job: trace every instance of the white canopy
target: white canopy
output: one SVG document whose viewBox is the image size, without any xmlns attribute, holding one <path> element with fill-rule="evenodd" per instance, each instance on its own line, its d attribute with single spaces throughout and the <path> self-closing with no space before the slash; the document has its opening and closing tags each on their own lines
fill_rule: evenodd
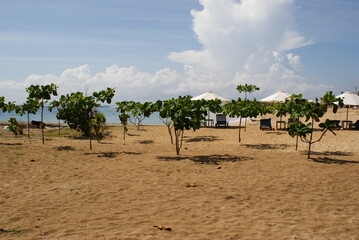
<svg viewBox="0 0 359 240">
<path fill-rule="evenodd" d="M 335 97 L 340 98 L 344 99 L 343 100 L 344 105 L 351 106 L 359 106 L 359 96 L 353 93 L 349 92 L 346 92 L 344 93 Z"/>
<path fill-rule="evenodd" d="M 290 94 L 287 93 L 281 90 L 276 93 L 269 96 L 258 101 L 265 102 L 284 102 L 286 98 L 290 97 Z"/>
<path fill-rule="evenodd" d="M 191 98 L 191 100 L 202 100 L 200 99 L 209 100 L 213 100 L 217 99 L 221 100 L 222 103 L 227 102 L 229 102 L 229 100 L 214 93 L 210 91 L 209 91 L 205 93 L 195 97 Z"/>
</svg>

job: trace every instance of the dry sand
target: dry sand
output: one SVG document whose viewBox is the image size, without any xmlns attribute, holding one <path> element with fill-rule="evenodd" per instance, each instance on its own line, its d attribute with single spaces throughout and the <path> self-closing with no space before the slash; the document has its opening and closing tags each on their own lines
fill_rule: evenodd
<svg viewBox="0 0 359 240">
<path fill-rule="evenodd" d="M 30 140 L 25 137 L 15 138 L 4 130 L 0 130 L 0 239 L 196 239 L 359 239 L 359 131 L 335 131 L 337 136 L 328 133 L 321 141 L 313 146 L 313 159 L 306 159 L 306 145 L 300 143 L 299 150 L 295 152 L 295 140 L 283 131 L 259 131 L 258 122 L 250 122 L 242 137 L 242 142 L 238 144 L 238 128 L 204 128 L 197 131 L 186 131 L 181 155 L 176 157 L 174 145 L 170 144 L 166 126 L 144 126 L 143 132 L 130 127 L 129 136 L 123 141 L 121 128 L 110 128 L 113 136 L 93 145 L 93 150 L 89 150 L 88 140 L 49 136 L 43 146 L 36 130 L 32 130 L 33 135 Z M 350 110 L 350 119 L 359 119 L 359 110 Z M 342 120 L 346 114 L 342 109 L 339 115 L 329 117 Z M 167 227 L 172 231 L 160 230 L 161 226 Z"/>
</svg>

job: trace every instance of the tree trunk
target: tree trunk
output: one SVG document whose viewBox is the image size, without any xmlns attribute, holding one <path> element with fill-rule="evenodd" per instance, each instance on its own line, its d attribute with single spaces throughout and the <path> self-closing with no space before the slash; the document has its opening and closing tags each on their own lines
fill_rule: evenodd
<svg viewBox="0 0 359 240">
<path fill-rule="evenodd" d="M 89 109 L 89 114 L 88 112 L 89 116 L 89 138 L 90 146 L 90 150 L 92 150 L 92 143 L 91 128 L 91 119 L 92 109 Z"/>
<path fill-rule="evenodd" d="M 239 128 L 239 142 L 241 142 L 241 125 L 242 117 L 240 117 Z"/>
<path fill-rule="evenodd" d="M 179 130 L 175 130 L 175 135 L 176 149 L 176 153 L 178 156 L 180 152 L 179 139 L 179 133 L 180 135 Z"/>
<path fill-rule="evenodd" d="M 28 137 L 29 139 L 30 137 L 30 124 L 29 120 L 30 120 L 29 116 L 29 112 L 27 112 L 27 121 L 28 119 L 27 123 Z"/>
<path fill-rule="evenodd" d="M 296 139 L 296 152 L 298 149 L 299 136 L 297 134 Z"/>
<path fill-rule="evenodd" d="M 44 113 L 44 99 L 42 99 L 42 104 L 41 108 L 42 106 L 41 117 L 41 126 L 42 140 L 42 144 L 44 144 L 44 120 L 43 122 L 44 117 L 43 119 Z"/>
<path fill-rule="evenodd" d="M 170 136 L 171 144 L 173 144 L 173 138 L 172 134 L 171 127 L 170 125 L 166 125 L 168 129 L 169 134 Z"/>
<path fill-rule="evenodd" d="M 313 136 L 314 124 L 314 119 L 312 119 L 312 123 L 311 130 L 312 130 L 310 136 L 309 142 L 308 145 L 309 143 L 308 150 L 308 159 L 310 159 L 311 155 L 311 148 Z"/>
</svg>

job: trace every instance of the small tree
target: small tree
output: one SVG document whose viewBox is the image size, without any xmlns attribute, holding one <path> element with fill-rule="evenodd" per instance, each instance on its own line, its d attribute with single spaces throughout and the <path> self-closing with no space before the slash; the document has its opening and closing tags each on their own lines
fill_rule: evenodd
<svg viewBox="0 0 359 240">
<path fill-rule="evenodd" d="M 238 85 L 236 88 L 236 90 L 240 93 L 244 92 L 245 94 L 245 98 L 243 99 L 247 100 L 247 93 L 249 93 L 260 90 L 260 88 L 258 86 L 250 84 L 246 84 L 242 85 Z M 246 131 L 247 121 L 247 117 L 245 120 L 245 129 Z"/>
<path fill-rule="evenodd" d="M 101 112 L 95 111 L 95 114 L 93 119 L 92 120 L 92 125 L 95 132 L 96 139 L 99 143 L 103 138 L 104 136 L 104 131 L 106 128 L 106 119 L 105 115 Z"/>
<path fill-rule="evenodd" d="M 313 137 L 314 125 L 314 121 L 319 122 L 321 117 L 323 117 L 327 110 L 328 105 L 333 105 L 333 113 L 336 113 L 338 109 L 338 106 L 343 107 L 343 103 L 342 99 L 335 97 L 332 92 L 327 92 L 321 99 L 320 103 L 317 98 L 315 102 L 299 101 L 295 101 L 294 96 L 292 98 L 291 105 L 287 107 L 293 119 L 298 119 L 302 116 L 305 117 L 305 124 L 299 120 L 290 124 L 288 132 L 290 136 L 294 137 L 297 136 L 304 142 L 308 144 L 308 160 L 311 155 L 311 148 L 313 144 L 319 142 L 328 131 L 336 135 L 331 129 L 332 125 L 329 119 L 326 119 L 324 123 L 320 123 L 319 126 L 322 132 L 318 139 L 314 140 Z M 301 96 L 299 96 L 297 100 L 300 100 Z M 339 104 L 337 105 L 334 103 L 336 102 Z"/>
<path fill-rule="evenodd" d="M 98 92 L 94 92 L 92 96 L 84 96 L 82 92 L 78 92 L 61 96 L 60 99 L 60 105 L 58 109 L 57 118 L 64 120 L 69 126 L 71 128 L 81 132 L 90 139 L 90 149 L 92 149 L 92 136 L 93 120 L 95 116 L 94 113 L 95 109 L 100 106 L 99 102 L 106 102 L 110 104 L 116 90 L 113 88 L 106 88 L 108 89 Z"/>
<path fill-rule="evenodd" d="M 61 104 L 60 105 L 60 101 L 56 100 L 52 100 L 54 101 L 51 101 L 49 107 L 49 111 L 52 112 L 53 108 L 57 108 L 57 110 L 58 110 Z M 58 135 L 60 135 L 61 127 L 61 119 L 58 119 Z"/>
<path fill-rule="evenodd" d="M 22 135 L 23 135 L 23 130 L 22 128 L 17 121 L 16 118 L 12 117 L 8 120 L 9 123 L 8 128 L 9 126 L 9 131 L 13 132 L 15 136 Z"/>
<path fill-rule="evenodd" d="M 32 85 L 25 90 L 29 93 L 29 98 L 32 99 L 36 100 L 40 103 L 41 109 L 41 121 L 43 124 L 44 120 L 44 107 L 46 102 L 51 99 L 51 96 L 57 96 L 57 88 L 58 88 L 55 84 L 51 83 L 50 85 Z M 42 140 L 43 145 L 45 140 L 44 137 L 44 125 L 42 125 L 41 130 Z"/>
<path fill-rule="evenodd" d="M 268 109 L 261 103 L 255 100 L 251 101 L 247 100 L 248 99 L 242 100 L 239 97 L 238 100 L 233 100 L 229 103 L 223 106 L 223 110 L 225 114 L 230 116 L 231 117 L 238 117 L 240 118 L 239 127 L 239 142 L 241 142 L 241 123 L 242 117 L 257 117 L 258 115 L 262 115 L 268 113 Z"/>
<path fill-rule="evenodd" d="M 27 98 L 27 101 L 21 106 L 16 109 L 16 111 L 19 115 L 23 116 L 26 112 L 27 118 L 27 122 L 28 138 L 30 138 L 30 114 L 36 114 L 40 107 L 39 102 L 36 100 L 31 98 Z"/>
<path fill-rule="evenodd" d="M 195 131 L 200 128 L 201 123 L 207 115 L 207 111 L 209 106 L 213 106 L 210 108 L 215 108 L 214 105 L 220 106 L 220 100 L 214 100 L 208 101 L 202 100 L 192 101 L 191 96 L 187 96 L 183 97 L 181 96 L 175 99 L 166 100 L 164 105 L 162 101 L 157 101 L 156 105 L 160 115 L 160 117 L 165 119 L 168 118 L 172 120 L 174 130 L 176 150 L 176 154 L 179 155 L 181 147 L 182 149 L 184 131 L 192 129 Z"/>
</svg>

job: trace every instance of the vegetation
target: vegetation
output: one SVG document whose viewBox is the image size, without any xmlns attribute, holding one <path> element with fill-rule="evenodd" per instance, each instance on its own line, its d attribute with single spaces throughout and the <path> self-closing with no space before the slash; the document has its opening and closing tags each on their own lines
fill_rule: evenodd
<svg viewBox="0 0 359 240">
<path fill-rule="evenodd" d="M 314 122 L 319 122 L 321 117 L 323 117 L 326 112 L 329 105 L 333 105 L 333 113 L 337 113 L 338 107 L 343 107 L 343 103 L 342 99 L 335 97 L 332 92 L 327 92 L 321 99 L 320 103 L 317 98 L 315 102 L 309 102 L 302 99 L 302 95 L 292 95 L 290 99 L 286 101 L 287 105 L 287 109 L 290 114 L 292 119 L 297 119 L 297 121 L 292 122 L 289 126 L 289 135 L 293 137 L 299 137 L 303 143 L 304 142 L 308 144 L 308 160 L 311 155 L 311 148 L 313 144 L 319 142 L 328 131 L 336 135 L 332 128 L 333 126 L 329 120 L 330 119 L 326 119 L 324 123 L 320 123 L 319 126 L 321 129 L 321 134 L 318 139 L 314 140 L 313 137 L 314 126 Z M 305 118 L 304 122 L 300 121 L 300 118 Z M 338 105 L 334 104 L 334 102 L 338 102 Z"/>
<path fill-rule="evenodd" d="M 70 128 L 74 129 L 81 132 L 90 139 L 90 149 L 92 149 L 92 128 L 94 127 L 94 123 L 99 124 L 95 127 L 98 132 L 95 132 L 97 140 L 100 136 L 98 134 L 102 135 L 101 128 L 102 130 L 105 119 L 99 115 L 97 116 L 97 120 L 93 121 L 96 117 L 95 111 L 98 106 L 99 108 L 101 102 L 111 103 L 113 97 L 115 92 L 115 88 L 106 88 L 108 89 L 98 92 L 94 92 L 92 96 L 84 96 L 82 92 L 78 92 L 61 96 L 59 100 L 60 104 L 58 109 L 57 118 L 64 120 L 64 122 L 68 124 Z"/>
<path fill-rule="evenodd" d="M 175 139 L 176 150 L 176 154 L 179 155 L 181 149 L 183 144 L 184 131 L 192 129 L 195 131 L 200 128 L 200 125 L 207 115 L 208 110 L 216 112 L 215 110 L 220 109 L 220 100 L 213 100 L 209 101 L 201 100 L 192 101 L 189 95 L 183 97 L 173 98 L 169 100 L 163 101 L 157 101 L 156 105 L 159 112 L 161 118 L 166 119 L 170 119 L 173 124 L 174 133 Z"/>
<path fill-rule="evenodd" d="M 251 101 L 247 100 L 248 99 L 241 100 L 241 98 L 238 98 L 238 100 L 233 100 L 229 103 L 223 106 L 223 110 L 224 114 L 229 116 L 232 117 L 238 117 L 240 118 L 239 127 L 239 137 L 238 139 L 240 143 L 241 141 L 241 123 L 242 117 L 248 118 L 249 117 L 257 117 L 258 115 L 262 115 L 268 113 L 268 109 L 262 103 L 255 100 Z"/>
<path fill-rule="evenodd" d="M 245 98 L 243 99 L 247 100 L 247 93 L 249 93 L 260 90 L 260 88 L 258 86 L 250 84 L 246 84 L 242 85 L 238 85 L 236 88 L 236 90 L 240 93 L 244 92 L 245 94 Z M 245 128 L 247 125 L 247 117 L 245 120 Z M 242 115 L 241 117 L 240 115 L 240 123 L 241 121 Z"/>
<path fill-rule="evenodd" d="M 16 135 L 14 136 L 23 135 L 23 130 L 22 128 L 17 121 L 16 118 L 12 117 L 8 120 L 9 124 L 8 127 L 9 131 L 10 131 Z"/>
<path fill-rule="evenodd" d="M 17 108 L 16 112 L 21 116 L 26 113 L 27 115 L 27 122 L 28 138 L 30 138 L 30 114 L 37 114 L 35 113 L 39 110 L 40 106 L 39 102 L 36 100 L 31 98 L 27 98 L 27 101 L 21 106 Z"/>
<path fill-rule="evenodd" d="M 122 101 L 124 102 L 119 102 L 115 103 L 118 105 L 117 111 L 119 112 L 123 111 L 127 113 L 128 117 L 125 121 L 129 121 L 132 123 L 136 126 L 137 130 L 140 130 L 141 124 L 143 120 L 147 117 L 149 117 L 156 109 L 156 105 L 151 102 L 145 102 L 143 103 L 131 101 Z"/>
<path fill-rule="evenodd" d="M 41 121 L 43 124 L 44 120 L 44 106 L 47 101 L 50 100 L 52 95 L 57 97 L 57 87 L 55 84 L 51 83 L 50 85 L 32 85 L 25 90 L 29 93 L 29 99 L 31 99 L 35 100 L 40 104 L 41 110 Z M 45 140 L 44 135 L 44 127 L 41 127 L 42 141 L 43 145 Z"/>
</svg>

